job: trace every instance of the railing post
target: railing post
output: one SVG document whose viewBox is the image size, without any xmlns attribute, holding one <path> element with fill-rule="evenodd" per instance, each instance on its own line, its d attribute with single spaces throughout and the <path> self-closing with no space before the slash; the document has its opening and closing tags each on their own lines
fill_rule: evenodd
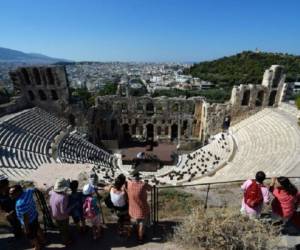
<svg viewBox="0 0 300 250">
<path fill-rule="evenodd" d="M 210 184 L 208 184 L 207 189 L 205 201 L 204 208 L 205 211 L 207 209 L 208 197 L 210 189 Z"/>
<path fill-rule="evenodd" d="M 155 216 L 156 214 L 155 219 L 155 226 L 158 222 L 158 213 L 159 209 L 158 204 L 159 206 L 158 201 L 158 187 L 155 187 L 155 194 L 156 192 L 155 197 L 155 209 L 156 207 Z"/>
</svg>

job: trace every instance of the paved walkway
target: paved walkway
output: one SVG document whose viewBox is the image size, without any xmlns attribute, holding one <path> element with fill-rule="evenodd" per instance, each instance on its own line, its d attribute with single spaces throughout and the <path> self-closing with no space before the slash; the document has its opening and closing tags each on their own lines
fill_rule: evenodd
<svg viewBox="0 0 300 250">
<path fill-rule="evenodd" d="M 167 237 L 170 231 L 174 225 L 174 223 L 165 222 L 158 225 L 156 234 L 150 227 L 147 231 L 147 236 L 144 244 L 137 244 L 137 241 L 135 235 L 133 235 L 128 239 L 121 237 L 116 234 L 116 224 L 108 224 L 103 231 L 104 233 L 102 238 L 96 241 L 92 240 L 91 231 L 81 235 L 78 233 L 74 227 L 71 228 L 73 239 L 73 244 L 69 247 L 64 247 L 60 242 L 60 234 L 56 231 L 51 231 L 47 233 L 47 241 L 52 244 L 48 244 L 42 249 L 51 249 L 94 250 L 102 250 L 119 249 L 117 250 L 126 249 L 141 249 L 158 250 L 162 249 L 166 250 L 177 249 L 173 244 L 167 241 Z M 26 239 L 15 240 L 12 234 L 10 234 L 8 228 L 2 227 L 0 229 L 0 250 L 27 250 L 31 249 L 29 244 Z"/>
</svg>

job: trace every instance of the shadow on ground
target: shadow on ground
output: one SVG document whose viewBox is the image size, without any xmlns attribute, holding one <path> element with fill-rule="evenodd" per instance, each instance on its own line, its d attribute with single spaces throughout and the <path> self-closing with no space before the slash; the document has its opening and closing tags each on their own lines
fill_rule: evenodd
<svg viewBox="0 0 300 250">
<path fill-rule="evenodd" d="M 165 221 L 159 223 L 156 227 L 152 226 L 147 229 L 145 240 L 143 244 L 138 244 L 134 230 L 130 238 L 122 237 L 117 234 L 117 224 L 106 224 L 104 229 L 102 238 L 95 240 L 92 239 L 92 234 L 90 229 L 84 235 L 77 232 L 75 227 L 71 225 L 71 231 L 73 242 L 68 248 L 61 244 L 61 239 L 59 233 L 55 230 L 47 232 L 47 245 L 42 249 L 55 249 L 90 250 L 99 249 L 103 250 L 114 249 L 124 249 L 128 248 L 139 249 L 172 249 L 164 245 L 168 242 L 168 238 L 173 231 L 173 229 L 176 224 L 173 222 Z M 28 242 L 25 238 L 15 239 L 12 234 L 9 233 L 8 228 L 1 228 L 0 233 L 0 250 L 19 250 L 30 249 L 30 246 Z"/>
</svg>

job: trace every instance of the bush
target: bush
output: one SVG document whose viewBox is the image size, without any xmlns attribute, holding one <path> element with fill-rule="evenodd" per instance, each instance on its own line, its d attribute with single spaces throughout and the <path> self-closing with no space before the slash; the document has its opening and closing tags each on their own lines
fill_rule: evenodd
<svg viewBox="0 0 300 250">
<path fill-rule="evenodd" d="M 243 216 L 236 212 L 233 212 L 228 209 L 211 210 L 207 212 L 201 209 L 196 209 L 174 230 L 173 240 L 176 244 L 180 245 L 185 249 L 247 249 L 252 250 L 261 249 L 272 249 L 277 245 L 278 241 L 276 237 L 278 231 L 275 227 L 257 220 L 251 220 L 247 217 Z"/>
</svg>

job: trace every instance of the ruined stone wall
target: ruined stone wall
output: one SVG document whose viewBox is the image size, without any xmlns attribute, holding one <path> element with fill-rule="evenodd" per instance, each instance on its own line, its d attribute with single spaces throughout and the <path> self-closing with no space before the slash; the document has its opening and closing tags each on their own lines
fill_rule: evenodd
<svg viewBox="0 0 300 250">
<path fill-rule="evenodd" d="M 23 96 L 28 104 L 33 106 L 37 106 L 42 108 L 50 112 L 54 112 L 62 116 L 69 104 L 69 87 L 68 80 L 66 74 L 65 68 L 62 66 L 40 66 L 38 67 L 23 67 L 19 68 L 14 71 L 10 72 L 10 75 L 14 85 L 15 90 L 22 96 Z"/>
<path fill-rule="evenodd" d="M 106 140 L 113 139 L 123 140 L 128 135 L 133 138 L 144 140 L 151 136 L 156 141 L 168 141 L 173 140 L 182 141 L 199 139 L 199 131 L 196 132 L 195 124 L 197 124 L 197 117 L 200 115 L 195 115 L 195 102 L 201 102 L 202 98 L 168 98 L 164 97 L 152 98 L 148 96 L 136 97 L 105 96 L 96 98 L 96 106 L 90 110 L 89 119 L 94 122 L 89 129 L 96 141 L 102 139 Z M 153 136 L 149 135 L 153 132 Z"/>
<path fill-rule="evenodd" d="M 276 65 L 274 65 L 265 71 L 261 85 L 247 84 L 248 85 L 243 84 L 233 87 L 230 102 L 223 104 L 206 104 L 204 107 L 207 113 L 205 124 L 205 137 L 212 135 L 221 131 L 225 116 L 229 115 L 231 118 L 231 126 L 252 115 L 266 107 L 277 107 L 278 105 L 284 98 L 286 87 L 284 83 L 285 79 L 285 75 L 283 73 L 283 67 Z"/>
</svg>

